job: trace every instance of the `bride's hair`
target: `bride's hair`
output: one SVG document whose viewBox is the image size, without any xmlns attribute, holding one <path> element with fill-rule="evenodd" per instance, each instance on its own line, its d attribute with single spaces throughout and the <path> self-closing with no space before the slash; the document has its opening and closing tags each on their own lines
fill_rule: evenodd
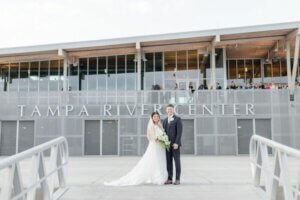
<svg viewBox="0 0 300 200">
<path fill-rule="evenodd" d="M 154 112 L 151 113 L 151 118 L 153 121 L 153 116 L 156 115 L 158 115 L 160 119 L 160 114 L 156 111 Z"/>
</svg>

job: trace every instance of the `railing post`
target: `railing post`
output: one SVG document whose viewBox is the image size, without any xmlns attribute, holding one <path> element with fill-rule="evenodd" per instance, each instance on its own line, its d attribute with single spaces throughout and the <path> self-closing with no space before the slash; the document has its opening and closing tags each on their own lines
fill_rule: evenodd
<svg viewBox="0 0 300 200">
<path fill-rule="evenodd" d="M 266 199 L 271 200 L 277 200 L 282 199 L 278 194 L 280 184 L 282 184 L 284 200 L 299 200 L 300 175 L 298 170 L 298 180 L 294 188 L 291 182 L 291 177 L 289 173 L 288 160 L 288 156 L 292 156 L 300 159 L 300 151 L 297 150 L 257 135 L 253 135 L 251 138 L 249 148 L 250 146 L 250 154 L 251 166 L 253 178 L 253 182 L 255 187 L 261 187 L 260 183 L 262 179 L 264 179 L 265 187 L 265 191 Z M 269 158 L 268 147 L 273 149 L 274 155 L 274 168 L 271 167 L 270 159 Z"/>
<path fill-rule="evenodd" d="M 0 199 L 3 200 L 9 200 L 11 196 L 13 181 L 13 176 L 15 168 L 15 167 L 14 163 L 13 165 L 9 166 L 6 169 L 7 172 L 5 174 L 5 180 L 7 180 L 6 184 L 4 184 L 0 197 L 1 197 Z"/>
<path fill-rule="evenodd" d="M 35 185 L 33 184 L 37 181 L 38 177 L 39 158 L 39 156 L 40 155 L 36 154 L 32 156 L 31 161 L 32 165 L 31 184 L 29 185 Z M 31 190 L 30 190 L 27 195 L 27 200 L 34 200 L 36 196 L 36 188 L 35 188 Z"/>
<path fill-rule="evenodd" d="M 67 142 L 65 138 L 61 137 L 45 143 L 32 148 L 7 158 L 0 160 L 0 168 L 1 172 L 5 170 L 4 184 L 5 183 L 1 189 L 0 198 L 2 200 L 26 200 L 36 200 L 37 189 L 41 184 L 41 192 L 43 200 L 56 200 L 67 191 L 66 182 L 66 166 L 68 162 L 68 157 L 69 155 Z M 20 166 L 20 162 L 31 157 L 31 163 L 32 165 L 30 171 L 31 171 L 30 178 L 28 185 L 24 186 Z M 44 156 L 44 152 L 51 148 L 50 163 L 49 172 L 46 167 Z M 55 182 L 55 178 L 56 174 L 58 177 L 59 183 L 59 187 L 54 193 Z"/>
<path fill-rule="evenodd" d="M 278 152 L 279 159 L 279 163 L 281 171 L 281 177 L 283 182 L 283 186 L 285 199 L 293 199 L 292 188 L 291 182 L 290 179 L 289 171 L 288 166 L 287 157 L 286 153 L 282 152 Z"/>
</svg>

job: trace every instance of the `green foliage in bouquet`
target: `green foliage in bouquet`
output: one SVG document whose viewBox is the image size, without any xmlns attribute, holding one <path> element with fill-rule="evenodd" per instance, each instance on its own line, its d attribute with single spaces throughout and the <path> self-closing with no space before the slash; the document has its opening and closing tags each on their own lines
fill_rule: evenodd
<svg viewBox="0 0 300 200">
<path fill-rule="evenodd" d="M 158 140 L 162 146 L 162 147 L 168 151 L 170 150 L 170 142 L 168 136 L 165 132 L 161 132 L 163 133 L 157 137 Z"/>
</svg>

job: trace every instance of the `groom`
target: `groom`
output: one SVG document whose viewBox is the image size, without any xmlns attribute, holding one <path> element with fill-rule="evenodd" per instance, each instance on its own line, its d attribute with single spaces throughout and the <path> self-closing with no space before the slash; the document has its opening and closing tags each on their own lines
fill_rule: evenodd
<svg viewBox="0 0 300 200">
<path fill-rule="evenodd" d="M 163 127 L 167 134 L 171 143 L 170 151 L 166 151 L 167 168 L 168 174 L 168 180 L 164 183 L 167 184 L 172 184 L 173 172 L 173 159 L 174 157 L 176 172 L 176 180 L 173 185 L 179 185 L 180 183 L 181 166 L 180 159 L 181 135 L 182 137 L 182 122 L 180 117 L 175 115 L 174 114 L 174 106 L 171 104 L 169 104 L 166 109 L 167 115 L 168 116 L 163 122 Z"/>
</svg>

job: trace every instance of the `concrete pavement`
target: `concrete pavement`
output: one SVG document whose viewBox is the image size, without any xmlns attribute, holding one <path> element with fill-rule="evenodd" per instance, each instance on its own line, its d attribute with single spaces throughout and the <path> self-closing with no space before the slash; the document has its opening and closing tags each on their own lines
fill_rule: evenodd
<svg viewBox="0 0 300 200">
<path fill-rule="evenodd" d="M 199 156 L 182 156 L 182 172 L 181 185 L 176 186 L 174 185 L 162 186 L 150 185 L 132 186 L 118 187 L 104 186 L 103 182 L 115 179 L 123 175 L 127 172 L 136 164 L 140 157 L 105 157 L 94 156 L 90 157 L 71 157 L 69 165 L 68 180 L 70 188 L 68 192 L 61 198 L 64 200 L 94 200 L 98 199 L 121 200 L 134 200 L 141 199 L 145 200 L 164 199 L 183 199 L 187 200 L 191 199 L 216 200 L 258 200 L 263 198 L 252 185 L 249 158 L 248 156 L 228 156 L 224 157 L 218 156 L 207 157 Z"/>
</svg>

